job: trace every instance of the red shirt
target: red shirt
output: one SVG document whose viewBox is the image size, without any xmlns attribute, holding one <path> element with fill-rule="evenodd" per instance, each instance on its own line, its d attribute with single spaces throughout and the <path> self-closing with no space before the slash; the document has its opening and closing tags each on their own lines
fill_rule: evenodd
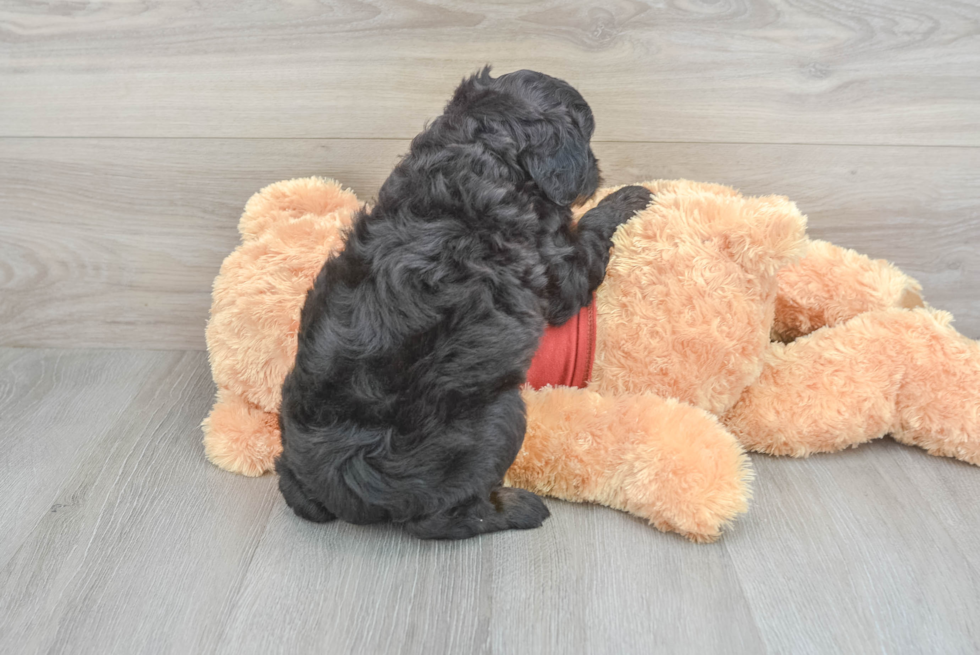
<svg viewBox="0 0 980 655">
<path fill-rule="evenodd" d="M 592 301 L 575 316 L 560 327 L 547 326 L 527 374 L 527 381 L 532 388 L 538 389 L 547 385 L 584 388 L 590 380 L 595 352 L 596 324 L 595 297 Z"/>
</svg>

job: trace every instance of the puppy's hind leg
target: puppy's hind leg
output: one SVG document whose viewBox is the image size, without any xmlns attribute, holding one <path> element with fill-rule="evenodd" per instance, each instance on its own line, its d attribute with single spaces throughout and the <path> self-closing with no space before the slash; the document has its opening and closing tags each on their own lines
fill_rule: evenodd
<svg viewBox="0 0 980 655">
<path fill-rule="evenodd" d="M 486 533 L 511 529 L 530 529 L 540 527 L 544 520 L 550 516 L 550 512 L 538 496 L 522 489 L 498 487 L 490 492 L 489 499 L 474 498 L 447 510 L 405 524 L 406 529 L 412 534 L 422 539 L 463 539 Z"/>
<path fill-rule="evenodd" d="M 462 539 L 485 533 L 511 529 L 530 529 L 539 527 L 550 514 L 542 500 L 534 493 L 521 489 L 503 487 L 501 480 L 520 450 L 526 429 L 525 407 L 519 389 L 512 389 L 493 401 L 479 422 L 481 428 L 473 426 L 464 429 L 482 429 L 483 437 L 478 440 L 483 446 L 482 452 L 473 454 L 473 465 L 461 467 L 455 471 L 457 485 L 466 485 L 468 498 L 452 507 L 416 518 L 405 524 L 407 531 L 421 538 L 444 539 Z"/>
<path fill-rule="evenodd" d="M 309 521 L 321 523 L 334 520 L 336 516 L 326 509 L 323 505 L 307 496 L 292 471 L 280 459 L 276 461 L 276 470 L 279 476 L 279 487 L 282 494 L 287 503 L 293 510 L 296 515 Z"/>
</svg>

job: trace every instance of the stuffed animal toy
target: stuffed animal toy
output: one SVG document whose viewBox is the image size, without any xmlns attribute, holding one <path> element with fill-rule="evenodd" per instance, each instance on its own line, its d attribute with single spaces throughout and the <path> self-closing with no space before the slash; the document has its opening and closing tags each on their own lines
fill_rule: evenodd
<svg viewBox="0 0 980 655">
<path fill-rule="evenodd" d="M 617 231 L 606 276 L 591 305 L 562 327 L 547 330 L 524 392 L 529 422 L 524 445 L 504 482 L 569 501 L 599 503 L 631 513 L 698 542 L 711 541 L 747 507 L 751 469 L 745 450 L 796 456 L 838 450 L 889 434 L 934 453 L 980 465 L 980 346 L 950 328 L 950 315 L 924 307 L 919 284 L 892 266 L 805 236 L 805 217 L 783 197 L 745 198 L 729 187 L 680 180 L 646 183 L 655 196 L 650 206 Z M 243 243 L 226 259 L 215 282 L 207 339 L 211 366 L 218 389 L 216 405 L 203 424 L 206 454 L 217 466 L 249 476 L 271 471 L 280 447 L 277 412 L 281 384 L 294 359 L 300 308 L 322 262 L 343 248 L 343 235 L 360 204 L 354 194 L 332 181 L 312 178 L 272 184 L 249 200 L 239 225 Z M 580 216 L 613 189 L 604 189 L 576 212 Z"/>
</svg>

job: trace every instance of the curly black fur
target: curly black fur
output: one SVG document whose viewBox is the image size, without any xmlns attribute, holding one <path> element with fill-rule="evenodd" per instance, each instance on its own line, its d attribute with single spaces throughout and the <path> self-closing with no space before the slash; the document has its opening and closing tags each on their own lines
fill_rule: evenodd
<svg viewBox="0 0 980 655">
<path fill-rule="evenodd" d="M 596 192 L 600 173 L 589 143 L 594 127 L 591 110 L 579 93 L 563 81 L 528 70 L 492 78 L 488 69 L 463 81 L 441 115 L 412 142 L 410 150 L 383 185 L 374 209 L 360 213 L 347 237 L 345 251 L 325 263 L 303 307 L 295 366 L 284 382 L 280 415 L 283 451 L 276 464 L 282 494 L 298 516 L 317 522 L 339 518 L 352 523 L 394 521 L 423 538 L 462 538 L 502 529 L 538 527 L 550 513 L 540 499 L 530 492 L 501 486 L 502 478 L 521 447 L 525 431 L 525 409 L 519 391 L 546 322 L 559 325 L 577 313 L 603 278 L 614 230 L 650 201 L 648 190 L 629 186 L 605 199 L 573 226 L 570 205 Z"/>
</svg>

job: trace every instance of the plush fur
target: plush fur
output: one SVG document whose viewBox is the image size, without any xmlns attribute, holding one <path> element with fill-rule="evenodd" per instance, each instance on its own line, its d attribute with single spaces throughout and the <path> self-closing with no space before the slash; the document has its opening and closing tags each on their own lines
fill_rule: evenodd
<svg viewBox="0 0 980 655">
<path fill-rule="evenodd" d="M 519 391 L 546 323 L 561 325 L 583 307 L 603 277 L 614 230 L 648 203 L 651 195 L 644 187 L 627 187 L 606 199 L 573 225 L 571 203 L 595 194 L 600 174 L 589 143 L 595 124 L 585 100 L 567 83 L 540 73 L 521 71 L 494 78 L 486 70 L 462 82 L 442 115 L 418 136 L 382 187 L 375 206 L 356 215 L 341 252 L 324 263 L 302 308 L 295 364 L 283 383 L 280 422 L 283 449 L 276 463 L 282 495 L 299 516 L 316 522 L 340 518 L 351 523 L 395 522 L 422 538 L 463 538 L 503 529 L 538 527 L 549 514 L 543 502 L 529 491 L 502 488 L 503 476 L 519 451 L 525 434 L 525 407 Z"/>
<path fill-rule="evenodd" d="M 521 390 L 527 406 L 527 430 L 523 447 L 507 474 L 505 483 L 571 501 L 600 503 L 623 510 L 696 541 L 711 541 L 748 506 L 751 471 L 744 449 L 796 456 L 853 446 L 887 433 L 932 452 L 980 465 L 980 344 L 958 334 L 948 323 L 948 315 L 922 306 L 920 285 L 887 263 L 804 237 L 805 219 L 791 202 L 782 197 L 746 198 L 727 187 L 679 180 L 646 183 L 655 196 L 653 203 L 616 232 L 605 279 L 596 292 L 598 317 L 594 377 L 588 389 Z M 208 341 L 219 398 L 204 428 L 207 457 L 223 468 L 252 476 L 271 470 L 279 440 L 276 424 L 278 397 L 264 375 L 284 377 L 279 360 L 288 360 L 296 338 L 282 327 L 296 324 L 304 284 L 308 288 L 317 269 L 305 266 L 334 252 L 335 236 L 350 219 L 350 197 L 334 181 L 296 180 L 264 188 L 247 206 L 242 226 L 255 224 L 256 206 L 273 217 L 260 234 L 243 233 L 243 244 L 226 261 L 217 281 Z M 315 222 L 321 238 L 296 242 L 283 237 Z M 613 189 L 603 189 L 575 212 L 580 216 Z"/>
</svg>

